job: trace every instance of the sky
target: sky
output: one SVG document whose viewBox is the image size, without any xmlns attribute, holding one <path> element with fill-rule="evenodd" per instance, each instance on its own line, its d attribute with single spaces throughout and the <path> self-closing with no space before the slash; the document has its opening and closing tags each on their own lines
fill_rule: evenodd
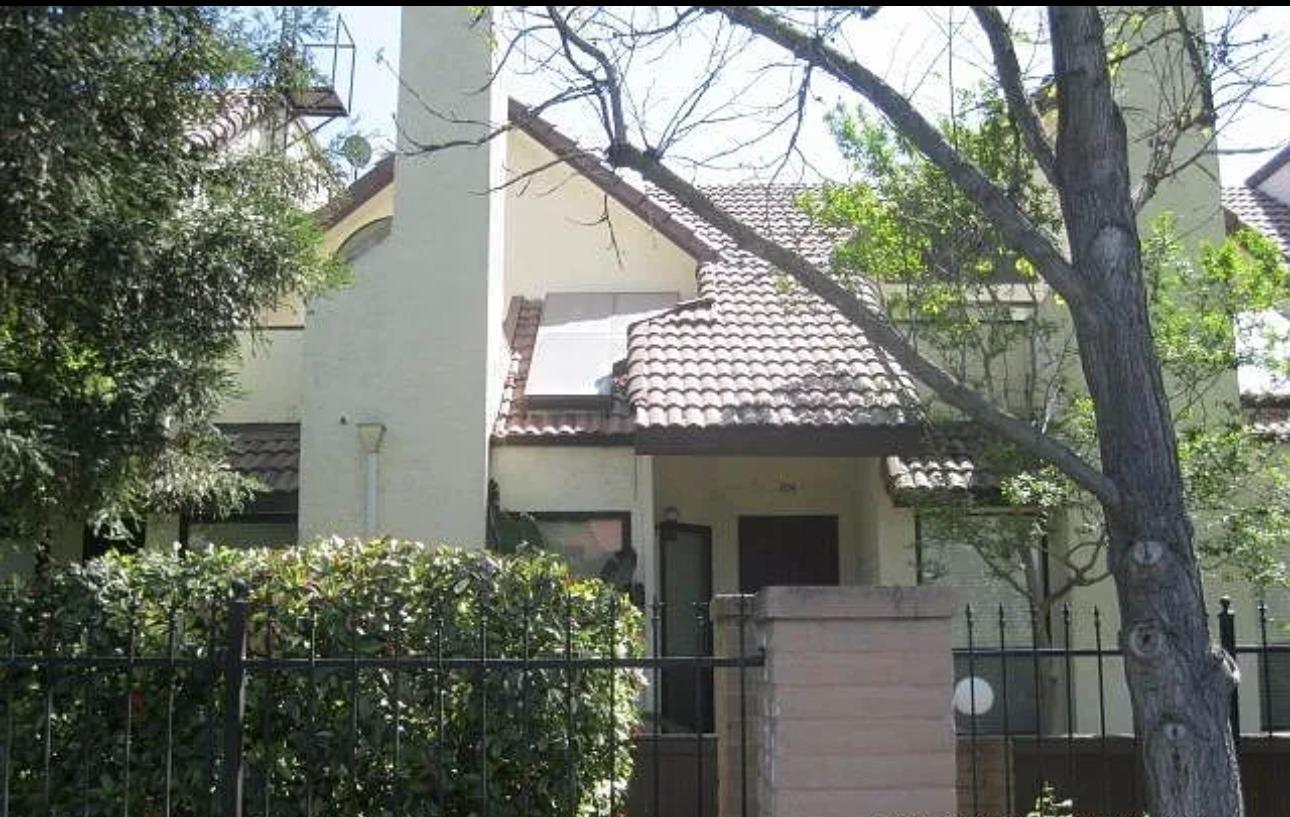
<svg viewBox="0 0 1290 817">
<path fill-rule="evenodd" d="M 975 25 L 965 8 L 933 7 L 885 7 L 858 37 L 865 49 L 862 61 L 902 91 L 910 92 L 926 108 L 944 107 L 950 83 L 943 52 L 945 28 Z M 324 145 L 332 135 L 349 130 L 367 136 L 378 156 L 394 147 L 393 117 L 396 106 L 400 6 L 341 6 L 336 7 L 355 39 L 354 88 L 350 118 L 331 123 L 319 133 Z M 1220 170 L 1223 184 L 1239 184 L 1290 138 L 1290 56 L 1286 57 L 1283 81 L 1262 91 L 1220 135 Z M 817 91 L 801 136 L 803 148 L 822 174 L 833 176 L 845 174 L 845 164 L 837 152 L 822 116 L 838 101 L 855 97 L 826 84 Z M 1252 19 L 1245 35 L 1283 37 L 1290 29 L 1290 8 L 1264 6 Z M 649 77 L 652 89 L 663 96 L 684 86 L 671 78 L 693 76 L 685 67 L 670 63 L 668 72 Z M 981 62 L 968 46 L 956 57 L 956 86 L 968 81 Z M 531 78 L 514 77 L 511 91 L 521 99 L 537 99 L 542 92 Z M 559 119 L 556 123 L 577 138 L 582 122 Z M 1212 20 L 1224 7 L 1207 7 L 1207 16 Z M 345 82 L 346 66 L 342 65 L 341 84 Z"/>
</svg>

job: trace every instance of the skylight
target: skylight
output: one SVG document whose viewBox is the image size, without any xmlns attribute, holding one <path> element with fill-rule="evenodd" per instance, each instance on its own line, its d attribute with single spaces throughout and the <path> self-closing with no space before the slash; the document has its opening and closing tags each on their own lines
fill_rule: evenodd
<svg viewBox="0 0 1290 817">
<path fill-rule="evenodd" d="M 637 292 L 633 293 L 551 293 L 546 296 L 525 390 L 531 406 L 593 406 L 607 402 L 611 394 L 613 365 L 626 356 L 627 331 L 630 324 L 665 310 L 680 300 L 677 292 Z"/>
</svg>

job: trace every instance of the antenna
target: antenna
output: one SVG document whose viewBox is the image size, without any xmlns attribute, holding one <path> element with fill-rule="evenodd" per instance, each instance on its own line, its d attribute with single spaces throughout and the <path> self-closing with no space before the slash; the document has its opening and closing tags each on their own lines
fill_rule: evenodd
<svg viewBox="0 0 1290 817">
<path fill-rule="evenodd" d="M 354 179 L 358 177 L 359 173 L 371 160 L 373 150 L 369 140 L 358 134 L 351 134 L 344 139 L 337 152 L 352 168 Z"/>
</svg>

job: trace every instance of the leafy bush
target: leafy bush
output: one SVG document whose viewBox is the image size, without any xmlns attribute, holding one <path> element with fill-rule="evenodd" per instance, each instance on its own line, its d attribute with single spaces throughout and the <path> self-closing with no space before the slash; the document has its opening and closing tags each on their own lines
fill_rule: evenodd
<svg viewBox="0 0 1290 817">
<path fill-rule="evenodd" d="M 541 552 L 503 556 L 390 540 L 365 542 L 333 540 L 286 550 L 213 549 L 201 552 L 113 555 L 85 564 L 54 568 L 34 584 L 7 590 L 0 602 L 14 654 L 139 656 L 132 666 L 6 670 L 0 693 L 12 693 L 12 813 L 44 813 L 47 795 L 54 813 L 117 814 L 127 785 L 132 814 L 164 813 L 167 759 L 174 765 L 168 795 L 174 814 L 211 814 L 222 769 L 224 648 L 234 587 L 244 585 L 249 601 L 248 657 L 293 660 L 291 667 L 250 667 L 244 729 L 246 812 L 284 815 L 324 813 L 349 815 L 478 813 L 485 789 L 493 815 L 606 813 L 610 794 L 621 807 L 631 769 L 630 745 L 643 678 L 637 671 L 524 666 L 436 668 L 436 658 L 523 657 L 641 655 L 641 615 L 620 594 L 598 581 L 573 578 L 559 557 Z M 387 659 L 386 666 L 360 667 L 351 658 Z M 51 755 L 48 789 L 41 769 L 47 744 Z M 395 657 L 418 665 L 391 669 Z M 177 663 L 144 661 L 174 654 Z"/>
</svg>

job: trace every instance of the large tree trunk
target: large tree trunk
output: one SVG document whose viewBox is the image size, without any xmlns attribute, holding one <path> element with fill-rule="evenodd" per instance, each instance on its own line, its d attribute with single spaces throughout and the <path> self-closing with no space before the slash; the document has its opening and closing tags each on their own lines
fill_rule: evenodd
<svg viewBox="0 0 1290 817">
<path fill-rule="evenodd" d="M 1211 645 L 1192 528 L 1185 506 L 1173 425 L 1150 330 L 1138 235 L 1130 190 L 1125 125 L 1114 102 L 1105 53 L 1103 25 L 1095 7 L 1054 7 L 1049 12 L 1059 106 L 1057 173 L 1073 264 L 1083 281 L 1085 297 L 1071 304 L 1086 383 L 1094 400 L 1103 469 L 1118 488 L 1118 502 L 1104 505 L 1110 535 L 1109 562 L 1116 584 L 1122 623 L 1120 639 L 1141 753 L 1151 815 L 1220 817 L 1243 814 L 1237 763 L 1227 715 L 1235 676 L 1223 653 Z"/>
</svg>

